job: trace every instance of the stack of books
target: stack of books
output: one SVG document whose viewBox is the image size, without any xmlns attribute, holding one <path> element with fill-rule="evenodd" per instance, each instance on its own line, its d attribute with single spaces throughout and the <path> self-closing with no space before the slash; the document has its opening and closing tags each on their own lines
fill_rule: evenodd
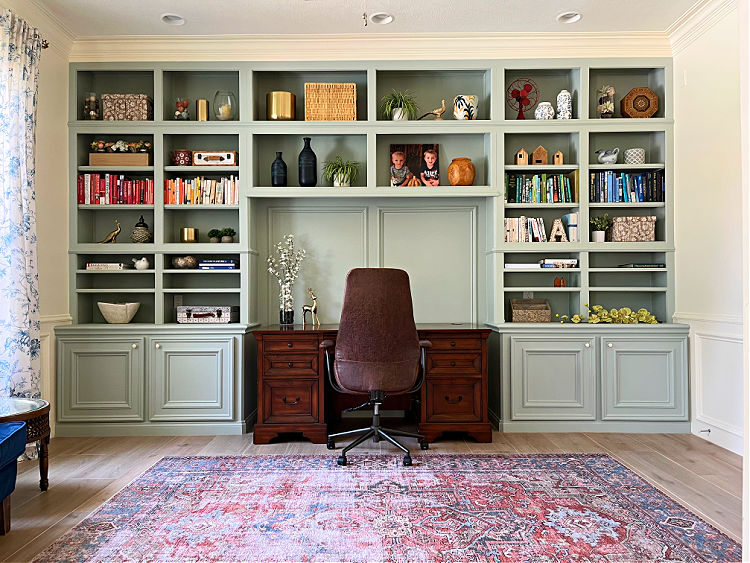
<svg viewBox="0 0 750 563">
<path fill-rule="evenodd" d="M 541 268 L 575 268 L 578 264 L 578 260 L 574 258 L 547 258 L 549 259 L 544 259 L 539 262 Z"/>
<path fill-rule="evenodd" d="M 92 262 L 86 264 L 86 270 L 103 271 L 115 271 L 129 269 L 133 269 L 133 264 L 108 262 L 102 263 L 96 263 Z"/>
<path fill-rule="evenodd" d="M 238 261 L 234 259 L 199 259 L 198 264 L 199 270 L 233 270 L 238 268 Z"/>
</svg>

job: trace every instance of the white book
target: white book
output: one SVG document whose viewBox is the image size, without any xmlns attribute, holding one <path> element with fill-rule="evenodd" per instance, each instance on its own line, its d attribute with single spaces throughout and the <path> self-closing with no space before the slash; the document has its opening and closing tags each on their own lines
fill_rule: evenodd
<svg viewBox="0 0 750 563">
<path fill-rule="evenodd" d="M 505 269 L 540 269 L 541 265 L 538 263 L 505 263 Z"/>
</svg>

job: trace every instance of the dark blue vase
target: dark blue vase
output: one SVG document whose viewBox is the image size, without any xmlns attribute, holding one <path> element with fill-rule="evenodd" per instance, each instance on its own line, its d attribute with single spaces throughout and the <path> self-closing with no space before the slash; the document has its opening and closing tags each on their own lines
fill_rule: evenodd
<svg viewBox="0 0 750 563">
<path fill-rule="evenodd" d="M 271 185 L 274 187 L 282 187 L 287 186 L 287 165 L 282 159 L 282 152 L 276 152 L 276 158 L 272 164 L 271 169 Z"/>
<path fill-rule="evenodd" d="M 311 137 L 303 137 L 304 146 L 299 155 L 298 163 L 299 171 L 299 185 L 303 187 L 314 187 L 317 183 L 317 158 L 310 146 Z"/>
</svg>

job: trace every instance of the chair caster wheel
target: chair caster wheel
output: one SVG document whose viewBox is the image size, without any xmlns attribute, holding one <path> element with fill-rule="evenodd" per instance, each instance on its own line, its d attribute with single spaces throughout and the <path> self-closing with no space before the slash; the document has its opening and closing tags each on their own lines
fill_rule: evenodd
<svg viewBox="0 0 750 563">
<path fill-rule="evenodd" d="M 406 466 L 412 466 L 412 458 L 407 454 L 403 459 L 403 465 Z"/>
<path fill-rule="evenodd" d="M 428 450 L 429 448 L 429 443 L 426 441 L 424 441 L 420 443 L 420 448 L 423 450 Z"/>
<path fill-rule="evenodd" d="M 346 457 L 342 455 L 337 458 L 337 464 L 341 466 L 345 466 L 347 465 L 347 461 Z"/>
<path fill-rule="evenodd" d="M 332 450 L 335 449 L 335 445 L 334 441 L 330 440 L 328 440 L 326 446 L 328 450 Z"/>
</svg>

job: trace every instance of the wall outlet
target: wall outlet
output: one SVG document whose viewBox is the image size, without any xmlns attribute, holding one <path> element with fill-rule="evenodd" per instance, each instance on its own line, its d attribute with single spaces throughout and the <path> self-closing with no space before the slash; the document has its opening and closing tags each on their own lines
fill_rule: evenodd
<svg viewBox="0 0 750 563">
<path fill-rule="evenodd" d="M 532 299 L 533 297 L 533 291 L 524 291 L 523 294 L 523 298 L 526 299 Z"/>
</svg>

